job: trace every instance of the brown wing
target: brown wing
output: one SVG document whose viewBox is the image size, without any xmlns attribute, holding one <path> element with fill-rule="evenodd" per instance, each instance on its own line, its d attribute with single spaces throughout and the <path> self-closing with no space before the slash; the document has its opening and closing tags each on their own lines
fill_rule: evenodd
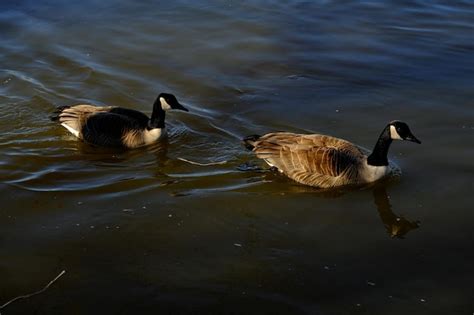
<svg viewBox="0 0 474 315">
<path fill-rule="evenodd" d="M 357 177 L 358 166 L 363 154 L 358 148 L 349 142 L 344 140 L 328 136 L 315 134 L 311 135 L 306 135 L 287 133 L 271 133 L 259 138 L 254 144 L 254 151 L 258 157 L 263 159 L 269 164 L 276 167 L 282 172 L 294 180 L 303 184 L 319 187 L 326 188 L 353 183 Z"/>
<path fill-rule="evenodd" d="M 95 114 L 103 112 L 109 112 L 113 107 L 109 106 L 105 107 L 101 107 L 90 105 L 74 105 L 76 106 L 66 107 L 62 109 L 58 116 L 59 122 L 68 126 L 79 133 L 79 137 L 82 138 L 81 132 L 82 128 L 86 122 L 87 118 Z"/>
</svg>

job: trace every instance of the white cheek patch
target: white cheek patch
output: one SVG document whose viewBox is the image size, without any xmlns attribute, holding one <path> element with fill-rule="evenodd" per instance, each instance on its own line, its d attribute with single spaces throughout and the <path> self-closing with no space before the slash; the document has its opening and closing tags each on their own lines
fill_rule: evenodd
<svg viewBox="0 0 474 315">
<path fill-rule="evenodd" d="M 166 111 L 171 109 L 171 105 L 162 97 L 160 97 L 160 101 L 162 109 L 165 111 Z"/>
<path fill-rule="evenodd" d="M 400 136 L 396 130 L 396 129 L 392 124 L 390 127 L 390 135 L 391 139 L 403 140 Z"/>
</svg>

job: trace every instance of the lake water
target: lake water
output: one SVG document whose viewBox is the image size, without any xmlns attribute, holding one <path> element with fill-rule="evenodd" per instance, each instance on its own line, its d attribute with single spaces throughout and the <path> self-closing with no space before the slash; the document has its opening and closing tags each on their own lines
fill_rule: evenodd
<svg viewBox="0 0 474 315">
<path fill-rule="evenodd" d="M 474 310 L 473 192 L 474 172 L 474 5 L 472 1 L 195 1 L 45 1 L 1 1 L 0 12 L 0 305 L 17 296 L 41 289 L 64 269 L 67 273 L 42 294 L 13 303 L 2 310 L 2 314 L 161 314 L 165 313 L 300 314 L 472 314 Z M 392 119 L 405 120 L 422 143 L 395 142 L 389 156 L 402 168 L 403 176 L 358 189 L 322 192 L 300 185 L 272 172 L 241 145 L 240 139 L 247 135 L 281 130 L 306 133 L 317 132 L 344 138 L 371 149 L 384 125 Z M 171 135 L 165 142 L 131 151 L 101 149 L 80 142 L 48 118 L 57 106 L 81 103 L 124 106 L 150 113 L 159 92 L 171 92 L 191 111 L 170 113 L 166 118 Z M 212 166 L 194 165 L 180 159 L 204 163 L 223 162 Z"/>
</svg>

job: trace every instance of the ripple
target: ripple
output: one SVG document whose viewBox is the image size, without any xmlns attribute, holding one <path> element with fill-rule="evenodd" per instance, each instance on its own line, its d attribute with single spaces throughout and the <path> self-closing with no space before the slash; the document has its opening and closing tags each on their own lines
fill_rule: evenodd
<svg viewBox="0 0 474 315">
<path fill-rule="evenodd" d="M 272 313 L 298 311 L 310 313 L 354 313 L 356 303 L 366 303 L 377 314 L 390 307 L 396 313 L 416 312 L 414 303 L 390 303 L 379 298 L 400 292 L 409 297 L 423 292 L 448 293 L 455 298 L 429 302 L 432 309 L 473 308 L 466 274 L 472 267 L 472 201 L 472 144 L 474 65 L 472 37 L 474 7 L 471 1 L 246 1 L 139 1 L 123 0 L 43 1 L 0 1 L 0 129 L 1 241 L 7 255 L 2 256 L 4 296 L 18 296 L 17 288 L 44 283 L 36 267 L 55 268 L 62 263 L 77 275 L 68 279 L 82 298 L 72 299 L 59 291 L 59 299 L 39 301 L 44 309 L 99 309 L 128 313 L 157 308 L 173 313 L 185 299 L 189 309 L 207 313 L 238 304 L 237 313 Z M 373 185 L 326 190 L 300 185 L 285 176 L 271 172 L 239 143 L 244 135 L 276 131 L 321 132 L 371 146 L 383 125 L 393 119 L 405 119 L 424 142 L 420 148 L 398 143 L 391 148 L 390 156 L 404 167 L 403 178 L 395 165 L 393 176 Z M 149 113 L 158 92 L 172 92 L 191 112 L 170 112 L 167 116 L 169 138 L 152 145 L 134 150 L 99 148 L 78 140 L 47 118 L 57 106 L 81 103 L 124 106 Z M 416 218 L 428 223 L 407 234 L 407 240 L 393 240 L 387 232 L 405 235 Z M 15 304 L 18 313 L 31 313 L 39 309 L 34 301 Z M 441 260 L 447 271 L 434 274 L 425 262 Z M 375 292 L 360 275 L 385 282 Z M 223 165 L 199 166 L 179 159 L 204 163 L 228 161 Z M 389 188 L 393 212 L 386 193 L 375 193 L 379 186 Z M 441 281 L 452 278 L 452 270 L 459 270 L 459 281 Z M 422 277 L 410 285 L 410 274 Z"/>
</svg>

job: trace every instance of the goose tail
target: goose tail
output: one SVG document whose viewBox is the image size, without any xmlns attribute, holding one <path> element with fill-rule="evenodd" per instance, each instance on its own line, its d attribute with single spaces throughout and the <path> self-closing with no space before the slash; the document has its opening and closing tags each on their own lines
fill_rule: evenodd
<svg viewBox="0 0 474 315">
<path fill-rule="evenodd" d="M 65 106 L 61 106 L 56 108 L 56 109 L 49 118 L 53 121 L 59 121 L 60 118 L 60 114 L 66 109 L 70 108 L 72 106 L 67 106 L 67 105 Z"/>
<path fill-rule="evenodd" d="M 246 137 L 242 140 L 244 145 L 248 150 L 252 151 L 255 147 L 255 142 L 262 136 L 258 135 L 251 135 Z"/>
</svg>

